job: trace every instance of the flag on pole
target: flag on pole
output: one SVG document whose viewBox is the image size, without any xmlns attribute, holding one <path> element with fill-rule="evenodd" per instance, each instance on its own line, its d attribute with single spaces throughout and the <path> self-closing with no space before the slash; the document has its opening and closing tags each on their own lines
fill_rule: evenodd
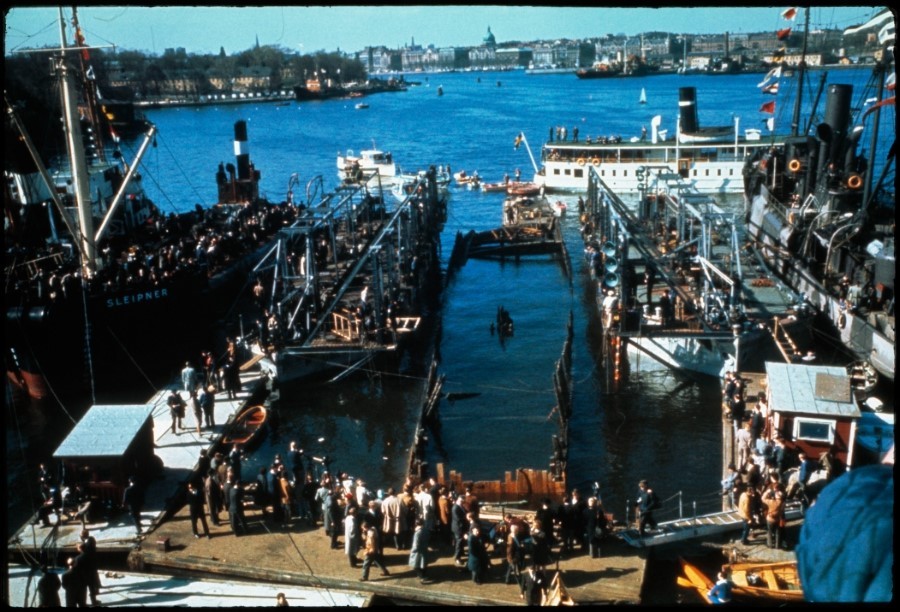
<svg viewBox="0 0 900 612">
<path fill-rule="evenodd" d="M 774 114 L 775 108 L 775 100 L 764 103 L 760 108 L 759 111 L 765 113 Z"/>
<path fill-rule="evenodd" d="M 784 19 L 789 21 L 793 21 L 797 14 L 797 10 L 794 6 L 783 11 L 781 15 Z"/>
<path fill-rule="evenodd" d="M 779 79 L 782 74 L 782 68 L 783 67 L 779 66 L 769 71 L 763 80 L 757 86 L 761 88 L 766 86 L 774 79 Z"/>
<path fill-rule="evenodd" d="M 788 27 L 777 31 L 776 36 L 779 41 L 785 40 L 790 37 L 792 28 Z"/>
<path fill-rule="evenodd" d="M 519 147 L 522 141 L 522 135 L 521 133 L 516 136 L 514 143 L 514 150 L 518 150 Z"/>
</svg>

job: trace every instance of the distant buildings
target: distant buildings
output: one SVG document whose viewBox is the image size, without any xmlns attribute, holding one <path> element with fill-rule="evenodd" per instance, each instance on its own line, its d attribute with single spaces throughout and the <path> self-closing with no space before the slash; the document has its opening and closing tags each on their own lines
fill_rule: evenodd
<svg viewBox="0 0 900 612">
<path fill-rule="evenodd" d="M 608 35 L 582 39 L 515 41 L 499 44 L 489 25 L 486 33 L 478 45 L 439 47 L 417 44 L 413 38 L 399 50 L 377 45 L 343 56 L 358 59 L 369 75 L 393 72 L 424 72 L 475 69 L 546 68 L 571 69 L 590 66 L 599 61 L 625 61 L 639 56 L 644 62 L 665 70 L 687 69 L 700 70 L 720 69 L 729 64 L 742 69 L 765 69 L 779 61 L 794 66 L 800 61 L 804 35 L 794 32 L 781 41 L 774 32 L 701 35 L 690 35 L 658 32 L 635 36 Z M 186 52 L 180 48 L 166 50 L 161 61 L 146 70 L 124 70 L 113 61 L 109 71 L 110 84 L 115 87 L 128 87 L 146 97 L 165 95 L 187 96 L 270 92 L 291 87 L 307 77 L 297 73 L 297 64 L 284 55 L 279 67 L 258 66 L 224 69 L 211 62 L 204 70 L 184 69 Z M 887 10 L 865 24 L 844 30 L 818 30 L 810 32 L 807 39 L 806 64 L 812 66 L 840 63 L 868 63 L 880 59 L 885 50 L 893 47 L 894 25 L 892 14 Z M 226 60 L 223 50 L 217 60 Z"/>
<path fill-rule="evenodd" d="M 674 69 L 684 66 L 702 70 L 728 59 L 745 67 L 766 67 L 780 50 L 789 65 L 798 63 L 801 51 L 803 34 L 793 33 L 785 40 L 779 40 L 774 32 L 698 35 L 681 35 L 669 33 L 658 33 L 629 37 L 608 35 L 589 39 L 498 43 L 489 26 L 480 44 L 468 47 L 423 47 L 413 43 L 393 51 L 385 47 L 367 48 L 355 54 L 371 73 L 395 71 L 432 71 L 477 68 L 547 67 L 576 69 L 604 59 L 623 61 L 629 56 L 640 56 L 647 62 L 666 68 Z M 807 64 L 813 66 L 834 63 L 847 63 L 842 30 L 817 30 L 810 32 L 807 44 Z M 880 54 L 877 32 L 873 31 L 863 42 L 870 47 L 873 55 Z M 876 27 L 884 29 L 885 25 L 879 22 Z"/>
</svg>

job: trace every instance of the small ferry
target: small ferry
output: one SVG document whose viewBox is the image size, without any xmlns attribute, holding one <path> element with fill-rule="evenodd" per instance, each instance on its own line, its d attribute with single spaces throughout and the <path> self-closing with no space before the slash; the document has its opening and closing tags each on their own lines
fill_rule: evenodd
<svg viewBox="0 0 900 612">
<path fill-rule="evenodd" d="M 645 182 L 649 166 L 658 169 L 668 167 L 701 193 L 743 193 L 743 165 L 756 153 L 774 145 L 774 138 L 763 138 L 759 129 L 752 128 L 740 133 L 738 118 L 732 126 L 700 128 L 697 120 L 694 88 L 680 88 L 680 112 L 675 138 L 669 137 L 668 130 L 659 129 L 663 119 L 659 114 L 651 119 L 651 133 L 624 139 L 620 136 L 585 138 L 581 140 L 558 140 L 545 143 L 541 150 L 540 168 L 535 164 L 534 182 L 544 186 L 547 191 L 582 192 L 587 191 L 589 167 L 594 167 L 602 179 L 615 192 L 637 192 Z"/>
<path fill-rule="evenodd" d="M 350 182 L 355 182 L 364 174 L 368 175 L 377 170 L 382 183 L 386 185 L 392 185 L 399 171 L 393 160 L 392 154 L 378 149 L 374 148 L 360 151 L 358 155 L 348 149 L 344 154 L 337 152 L 337 168 L 340 179 Z"/>
</svg>

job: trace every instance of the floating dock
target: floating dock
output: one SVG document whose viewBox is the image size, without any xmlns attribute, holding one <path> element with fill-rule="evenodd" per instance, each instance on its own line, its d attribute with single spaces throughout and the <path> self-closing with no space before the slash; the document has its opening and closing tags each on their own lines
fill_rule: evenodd
<svg viewBox="0 0 900 612">
<path fill-rule="evenodd" d="M 321 192 L 321 179 L 308 189 L 308 203 L 303 214 L 293 226 L 282 231 L 276 244 L 254 271 L 263 280 L 265 308 L 270 314 L 268 338 L 258 338 L 256 349 L 262 356 L 259 365 L 280 383 L 318 379 L 334 382 L 371 363 L 387 369 L 416 337 L 427 305 L 434 304 L 442 288 L 439 254 L 440 233 L 446 214 L 446 201 L 440 196 L 433 166 L 419 180 L 411 195 L 393 209 L 388 209 L 382 189 L 366 185 L 381 185 L 376 171 L 359 185 L 346 185 L 330 193 Z"/>
<path fill-rule="evenodd" d="M 743 368 L 766 351 L 766 347 L 775 346 L 788 358 L 798 357 L 812 322 L 799 297 L 769 278 L 763 266 L 741 244 L 741 228 L 736 214 L 724 211 L 711 196 L 699 194 L 677 174 L 660 169 L 650 169 L 651 181 L 636 206 L 630 207 L 610 190 L 592 167 L 589 172 L 589 188 L 583 233 L 597 286 L 597 300 L 604 327 L 604 352 L 610 384 L 620 378 L 628 363 L 627 354 L 643 355 L 681 373 L 718 377 L 728 370 Z"/>
</svg>

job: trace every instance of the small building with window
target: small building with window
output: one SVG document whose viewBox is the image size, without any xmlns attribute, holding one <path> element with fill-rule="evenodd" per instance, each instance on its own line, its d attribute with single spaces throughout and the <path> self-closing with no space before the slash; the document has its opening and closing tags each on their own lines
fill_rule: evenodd
<svg viewBox="0 0 900 612">
<path fill-rule="evenodd" d="M 767 387 L 766 394 L 772 415 L 774 435 L 783 437 L 786 446 L 815 459 L 831 448 L 837 459 L 849 467 L 854 465 L 856 432 L 861 414 L 847 371 L 842 367 L 766 362 Z"/>
</svg>

